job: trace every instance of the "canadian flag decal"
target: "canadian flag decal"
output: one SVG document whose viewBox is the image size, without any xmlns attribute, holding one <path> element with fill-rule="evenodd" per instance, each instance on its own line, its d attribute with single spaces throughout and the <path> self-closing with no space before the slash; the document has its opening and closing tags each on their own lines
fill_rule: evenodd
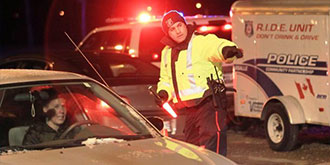
<svg viewBox="0 0 330 165">
<path fill-rule="evenodd" d="M 305 97 L 304 93 L 308 90 L 314 97 L 315 95 L 313 89 L 313 87 L 309 78 L 306 78 L 306 83 L 299 83 L 295 82 L 295 84 L 297 88 L 300 98 L 300 99 L 304 99 Z"/>
</svg>

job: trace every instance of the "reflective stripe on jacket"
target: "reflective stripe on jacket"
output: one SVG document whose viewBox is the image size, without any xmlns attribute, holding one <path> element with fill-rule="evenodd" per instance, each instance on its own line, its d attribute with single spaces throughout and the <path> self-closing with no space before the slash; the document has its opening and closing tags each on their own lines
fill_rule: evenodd
<svg viewBox="0 0 330 165">
<path fill-rule="evenodd" d="M 225 60 L 222 54 L 222 48 L 226 46 L 236 46 L 233 42 L 223 39 L 218 38 L 215 34 L 209 34 L 205 36 L 203 35 L 193 35 L 189 43 L 187 50 L 182 50 L 179 54 L 178 59 L 175 63 L 177 83 L 180 97 L 182 101 L 186 101 L 203 97 L 204 92 L 208 89 L 207 81 L 206 78 L 213 74 L 214 78 L 216 78 L 216 73 L 214 67 L 215 65 L 217 69 L 221 79 L 222 77 L 222 62 L 232 62 L 236 57 L 231 58 Z M 161 63 L 160 68 L 160 79 L 157 87 L 157 93 L 161 90 L 166 90 L 169 95 L 169 100 L 173 99 L 173 103 L 178 103 L 174 93 L 173 83 L 172 79 L 171 70 L 171 48 L 167 45 L 162 51 Z"/>
</svg>

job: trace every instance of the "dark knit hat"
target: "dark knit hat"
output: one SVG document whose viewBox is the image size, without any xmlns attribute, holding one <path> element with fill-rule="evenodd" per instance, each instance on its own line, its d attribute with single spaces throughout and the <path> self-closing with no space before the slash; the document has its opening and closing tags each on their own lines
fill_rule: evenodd
<svg viewBox="0 0 330 165">
<path fill-rule="evenodd" d="M 162 26 L 163 32 L 167 35 L 168 35 L 168 31 L 171 26 L 175 23 L 181 21 L 179 22 L 183 22 L 186 26 L 187 24 L 184 18 L 180 13 L 175 10 L 172 10 L 164 14 L 163 18 L 162 19 Z"/>
<path fill-rule="evenodd" d="M 53 100 L 59 97 L 59 93 L 53 88 L 46 88 L 44 89 L 43 89 L 38 92 L 39 91 L 34 91 L 34 93 L 36 97 L 36 102 L 40 104 L 43 107 L 50 103 Z"/>
</svg>

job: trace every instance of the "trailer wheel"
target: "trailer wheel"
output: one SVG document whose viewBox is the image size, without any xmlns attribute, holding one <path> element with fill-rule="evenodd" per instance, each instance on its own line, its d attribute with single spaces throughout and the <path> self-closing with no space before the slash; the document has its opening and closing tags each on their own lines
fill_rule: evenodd
<svg viewBox="0 0 330 165">
<path fill-rule="evenodd" d="M 298 136 L 299 130 L 299 126 L 290 124 L 289 119 L 286 113 L 285 112 L 285 108 L 280 104 L 273 104 L 267 111 L 266 117 L 265 124 L 266 137 L 270 148 L 276 151 L 289 151 L 295 149 L 297 146 Z"/>
</svg>

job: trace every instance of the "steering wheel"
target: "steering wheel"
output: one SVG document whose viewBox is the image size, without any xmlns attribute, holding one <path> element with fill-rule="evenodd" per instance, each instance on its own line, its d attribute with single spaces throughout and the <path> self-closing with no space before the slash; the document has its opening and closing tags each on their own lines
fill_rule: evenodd
<svg viewBox="0 0 330 165">
<path fill-rule="evenodd" d="M 69 126 L 62 134 L 59 139 L 63 139 L 67 136 L 69 132 L 73 130 L 75 128 L 79 126 L 84 125 L 90 124 L 92 125 L 96 125 L 99 123 L 89 120 L 80 120 L 82 121 L 78 121 Z"/>
</svg>

